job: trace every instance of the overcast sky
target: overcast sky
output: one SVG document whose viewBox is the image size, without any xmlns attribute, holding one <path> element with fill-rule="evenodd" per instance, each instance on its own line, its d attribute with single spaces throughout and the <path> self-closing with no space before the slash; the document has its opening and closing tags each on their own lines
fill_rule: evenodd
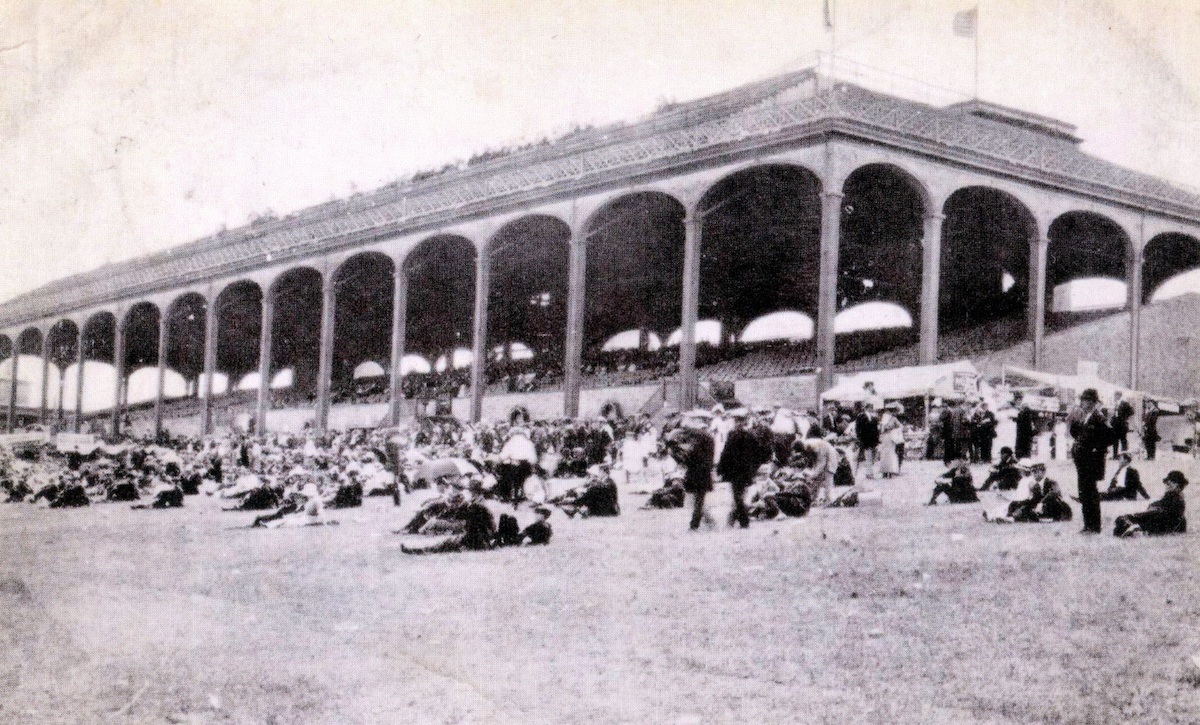
<svg viewBox="0 0 1200 725">
<path fill-rule="evenodd" d="M 157 2 L 8 0 L 0 11 L 0 270 L 0 300 L 72 273 L 187 242 L 271 209 L 280 215 L 498 147 L 566 132 L 571 126 L 637 119 L 665 100 L 686 101 L 808 64 L 832 42 L 822 23 L 822 0 L 578 0 L 573 2 L 428 0 L 161 0 Z M 1195 0 L 983 0 L 979 5 L 980 96 L 1074 123 L 1091 153 L 1193 187 L 1200 187 L 1200 6 Z M 838 56 L 969 94 L 972 89 L 974 45 L 952 33 L 953 14 L 977 4 L 969 0 L 836 0 L 833 13 Z"/>
</svg>

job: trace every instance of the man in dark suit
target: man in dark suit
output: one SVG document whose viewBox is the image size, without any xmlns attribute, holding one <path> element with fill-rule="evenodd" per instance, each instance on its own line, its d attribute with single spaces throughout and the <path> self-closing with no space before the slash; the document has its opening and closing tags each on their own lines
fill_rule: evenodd
<svg viewBox="0 0 1200 725">
<path fill-rule="evenodd" d="M 1121 452 L 1128 450 L 1128 442 L 1129 422 L 1135 413 L 1130 403 L 1123 399 L 1120 392 L 1115 392 L 1113 411 L 1110 424 L 1113 432 L 1113 439 L 1112 448 L 1114 461 L 1118 458 Z"/>
<path fill-rule="evenodd" d="M 1023 402 L 1016 418 L 1016 436 L 1014 453 L 1017 459 L 1029 458 L 1031 455 L 1036 416 L 1028 404 Z"/>
<path fill-rule="evenodd" d="M 1180 533 L 1186 533 L 1185 503 L 1182 490 L 1188 485 L 1188 480 L 1179 470 L 1169 472 L 1164 481 L 1168 489 L 1162 498 L 1150 504 L 1146 512 L 1118 517 L 1115 522 L 1113 534 L 1117 536 L 1131 536 L 1138 533 L 1153 535 Z"/>
<path fill-rule="evenodd" d="M 1110 480 L 1108 489 L 1101 496 L 1101 501 L 1137 500 L 1139 494 L 1148 501 L 1150 497 L 1142 485 L 1139 472 L 1131 466 L 1131 455 L 1127 452 L 1122 452 L 1118 458 L 1118 468 Z"/>
<path fill-rule="evenodd" d="M 706 494 L 713 489 L 712 479 L 714 459 L 714 441 L 706 426 L 704 419 L 684 414 L 682 427 L 673 432 L 668 440 L 673 457 L 684 469 L 684 489 L 693 496 L 693 511 L 690 523 L 690 530 L 698 530 L 701 522 L 706 519 L 711 520 L 708 516 L 704 504 Z"/>
<path fill-rule="evenodd" d="M 1157 443 L 1160 439 L 1157 427 L 1157 424 L 1160 413 L 1154 400 L 1146 400 L 1146 411 L 1143 417 L 1143 431 L 1142 436 L 1143 442 L 1146 452 L 1146 459 L 1151 461 L 1155 459 Z"/>
<path fill-rule="evenodd" d="M 1069 431 L 1074 441 L 1072 454 L 1076 470 L 1080 504 L 1083 512 L 1084 527 L 1081 533 L 1101 533 L 1100 498 L 1096 483 L 1104 477 L 1107 451 L 1113 440 L 1112 430 L 1099 407 L 1099 398 L 1096 390 L 1089 388 L 1081 393 L 1078 406 L 1068 416 Z"/>
<path fill-rule="evenodd" d="M 745 492 L 753 482 L 756 473 L 763 464 L 770 460 L 772 450 L 763 448 L 754 434 L 747 426 L 748 410 L 739 408 L 729 412 L 735 426 L 729 433 L 716 470 L 719 477 L 730 483 L 733 495 L 733 507 L 729 519 L 730 526 L 736 521 L 743 528 L 749 528 L 749 517 L 744 500 Z"/>
</svg>

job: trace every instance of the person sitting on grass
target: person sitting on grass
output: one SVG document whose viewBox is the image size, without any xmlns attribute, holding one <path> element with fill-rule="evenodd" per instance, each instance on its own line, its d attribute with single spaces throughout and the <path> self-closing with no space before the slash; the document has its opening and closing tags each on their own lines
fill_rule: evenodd
<svg viewBox="0 0 1200 725">
<path fill-rule="evenodd" d="M 681 477 L 668 479 L 664 486 L 652 492 L 642 509 L 663 509 L 684 508 L 686 494 Z"/>
<path fill-rule="evenodd" d="M 1011 490 L 1016 489 L 1022 477 L 1017 458 L 1010 447 L 1005 446 L 1000 449 L 1000 458 L 996 465 L 991 468 L 988 478 L 984 481 L 979 490 L 988 491 L 994 483 L 998 490 Z"/>
<path fill-rule="evenodd" d="M 491 549 L 494 543 L 496 532 L 495 520 L 491 512 L 483 502 L 483 490 L 482 481 L 472 480 L 470 486 L 471 497 L 463 507 L 461 514 L 465 529 L 462 534 L 451 536 L 438 543 L 423 547 L 412 547 L 402 544 L 400 549 L 407 554 L 417 554 L 452 553 L 464 551 L 479 551 Z"/>
<path fill-rule="evenodd" d="M 607 465 L 599 465 L 597 473 L 581 486 L 569 490 L 549 502 L 559 506 L 572 519 L 578 512 L 582 517 L 597 516 L 617 516 L 620 512 L 617 486 L 609 475 Z"/>
<path fill-rule="evenodd" d="M 551 510 L 542 506 L 533 509 L 537 519 L 523 530 L 520 535 L 522 543 L 527 540 L 529 545 L 544 545 L 548 544 L 553 534 L 552 526 L 547 522 L 551 514 Z"/>
<path fill-rule="evenodd" d="M 1141 534 L 1152 535 L 1186 533 L 1185 501 L 1182 492 L 1189 482 L 1182 472 L 1173 469 L 1164 479 L 1167 489 L 1164 495 L 1158 500 L 1150 504 L 1146 512 L 1121 516 L 1116 519 L 1113 534 L 1119 537 L 1129 537 Z"/>
<path fill-rule="evenodd" d="M 1030 475 L 1019 484 L 1018 490 L 1024 492 L 1025 496 L 1010 502 L 1004 515 L 990 515 L 985 511 L 983 515 L 985 520 L 995 523 L 1034 523 L 1044 521 L 1070 521 L 1074 517 L 1070 507 L 1063 499 L 1061 489 L 1056 482 L 1045 477 L 1046 467 L 1044 463 L 1038 462 L 1027 465 Z"/>
<path fill-rule="evenodd" d="M 1141 483 L 1139 472 L 1131 466 L 1131 455 L 1127 452 L 1123 452 L 1118 455 L 1118 468 L 1110 480 L 1108 489 L 1101 494 L 1101 501 L 1136 501 L 1139 495 L 1148 501 L 1150 497 Z"/>
<path fill-rule="evenodd" d="M 969 503 L 979 502 L 973 483 L 973 479 L 969 469 L 969 462 L 965 458 L 953 462 L 950 468 L 935 480 L 942 482 L 936 483 L 931 497 L 927 505 L 932 506 L 937 504 L 937 500 L 940 495 L 945 494 L 950 504 Z"/>
</svg>

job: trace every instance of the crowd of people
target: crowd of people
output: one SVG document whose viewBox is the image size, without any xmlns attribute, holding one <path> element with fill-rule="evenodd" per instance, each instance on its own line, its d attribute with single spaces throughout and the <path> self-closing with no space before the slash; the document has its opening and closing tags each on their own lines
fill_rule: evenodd
<svg viewBox="0 0 1200 725">
<path fill-rule="evenodd" d="M 225 510 L 257 512 L 250 526 L 270 528 L 332 524 L 335 509 L 362 506 L 364 497 L 386 496 L 397 506 L 411 495 L 420 503 L 399 534 L 430 539 L 403 545 L 409 553 L 433 553 L 550 543 L 554 508 L 571 518 L 620 516 L 622 491 L 646 494 L 644 510 L 683 508 L 691 498 L 690 529 L 714 524 L 706 503 L 716 482 L 728 483 L 732 493 L 729 526 L 749 527 L 752 521 L 807 514 L 815 506 L 855 506 L 870 480 L 898 476 L 905 458 L 907 425 L 903 405 L 881 401 L 871 388 L 853 405 L 828 404 L 820 411 L 794 411 L 783 406 L 698 409 L 654 420 L 647 416 L 624 417 L 616 405 L 594 419 L 533 420 L 519 407 L 508 421 L 468 425 L 448 416 L 422 418 L 400 428 L 348 431 L 319 436 L 270 433 L 255 437 L 231 433 L 199 439 L 164 439 L 155 444 L 117 441 L 62 451 L 49 441 L 0 448 L 0 485 L 7 501 L 61 508 L 116 501 L 151 509 L 178 508 L 194 495 L 216 496 Z M 1019 435 L 1016 450 L 1005 445 L 977 488 L 970 466 L 990 463 L 995 418 L 983 403 L 950 401 L 931 426 L 943 430 L 947 471 L 933 481 L 929 505 L 979 502 L 978 492 L 994 488 L 1007 499 L 1002 509 L 983 512 L 988 522 L 1017 523 L 1072 520 L 1072 508 L 1041 462 L 1031 461 Z M 1100 502 L 1149 499 L 1122 432 L 1132 414 L 1117 402 L 1112 413 L 1102 410 L 1095 390 L 1085 390 L 1068 418 L 1084 532 L 1100 531 Z M 1123 536 L 1186 531 L 1183 472 L 1172 471 L 1164 482 L 1169 492 L 1144 514 L 1120 516 L 1115 533 Z M 1115 451 L 1118 463 L 1103 493 L 1099 490 L 1109 453 Z"/>
</svg>

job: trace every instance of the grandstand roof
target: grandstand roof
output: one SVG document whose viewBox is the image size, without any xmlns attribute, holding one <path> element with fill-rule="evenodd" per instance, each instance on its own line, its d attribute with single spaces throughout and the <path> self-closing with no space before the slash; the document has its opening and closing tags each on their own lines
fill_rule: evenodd
<svg viewBox="0 0 1200 725">
<path fill-rule="evenodd" d="M 497 212 L 518 204 L 600 189 L 637 178 L 662 175 L 680 167 L 779 144 L 801 145 L 833 133 L 864 138 L 939 158 L 1194 221 L 1200 221 L 1200 196 L 1151 176 L 1117 166 L 1081 151 L 1070 124 L 979 101 L 938 107 L 891 96 L 846 83 L 829 83 L 812 68 L 748 85 L 698 101 L 671 105 L 636 123 L 578 130 L 558 140 L 508 152 L 485 154 L 466 164 L 385 186 L 375 191 L 305 209 L 282 219 L 263 219 L 161 252 L 64 278 L 0 304 L 0 325 L 7 326 L 50 318 L 93 305 L 238 273 L 268 263 L 311 256 L 410 231 L 414 232 L 461 218 Z"/>
</svg>

